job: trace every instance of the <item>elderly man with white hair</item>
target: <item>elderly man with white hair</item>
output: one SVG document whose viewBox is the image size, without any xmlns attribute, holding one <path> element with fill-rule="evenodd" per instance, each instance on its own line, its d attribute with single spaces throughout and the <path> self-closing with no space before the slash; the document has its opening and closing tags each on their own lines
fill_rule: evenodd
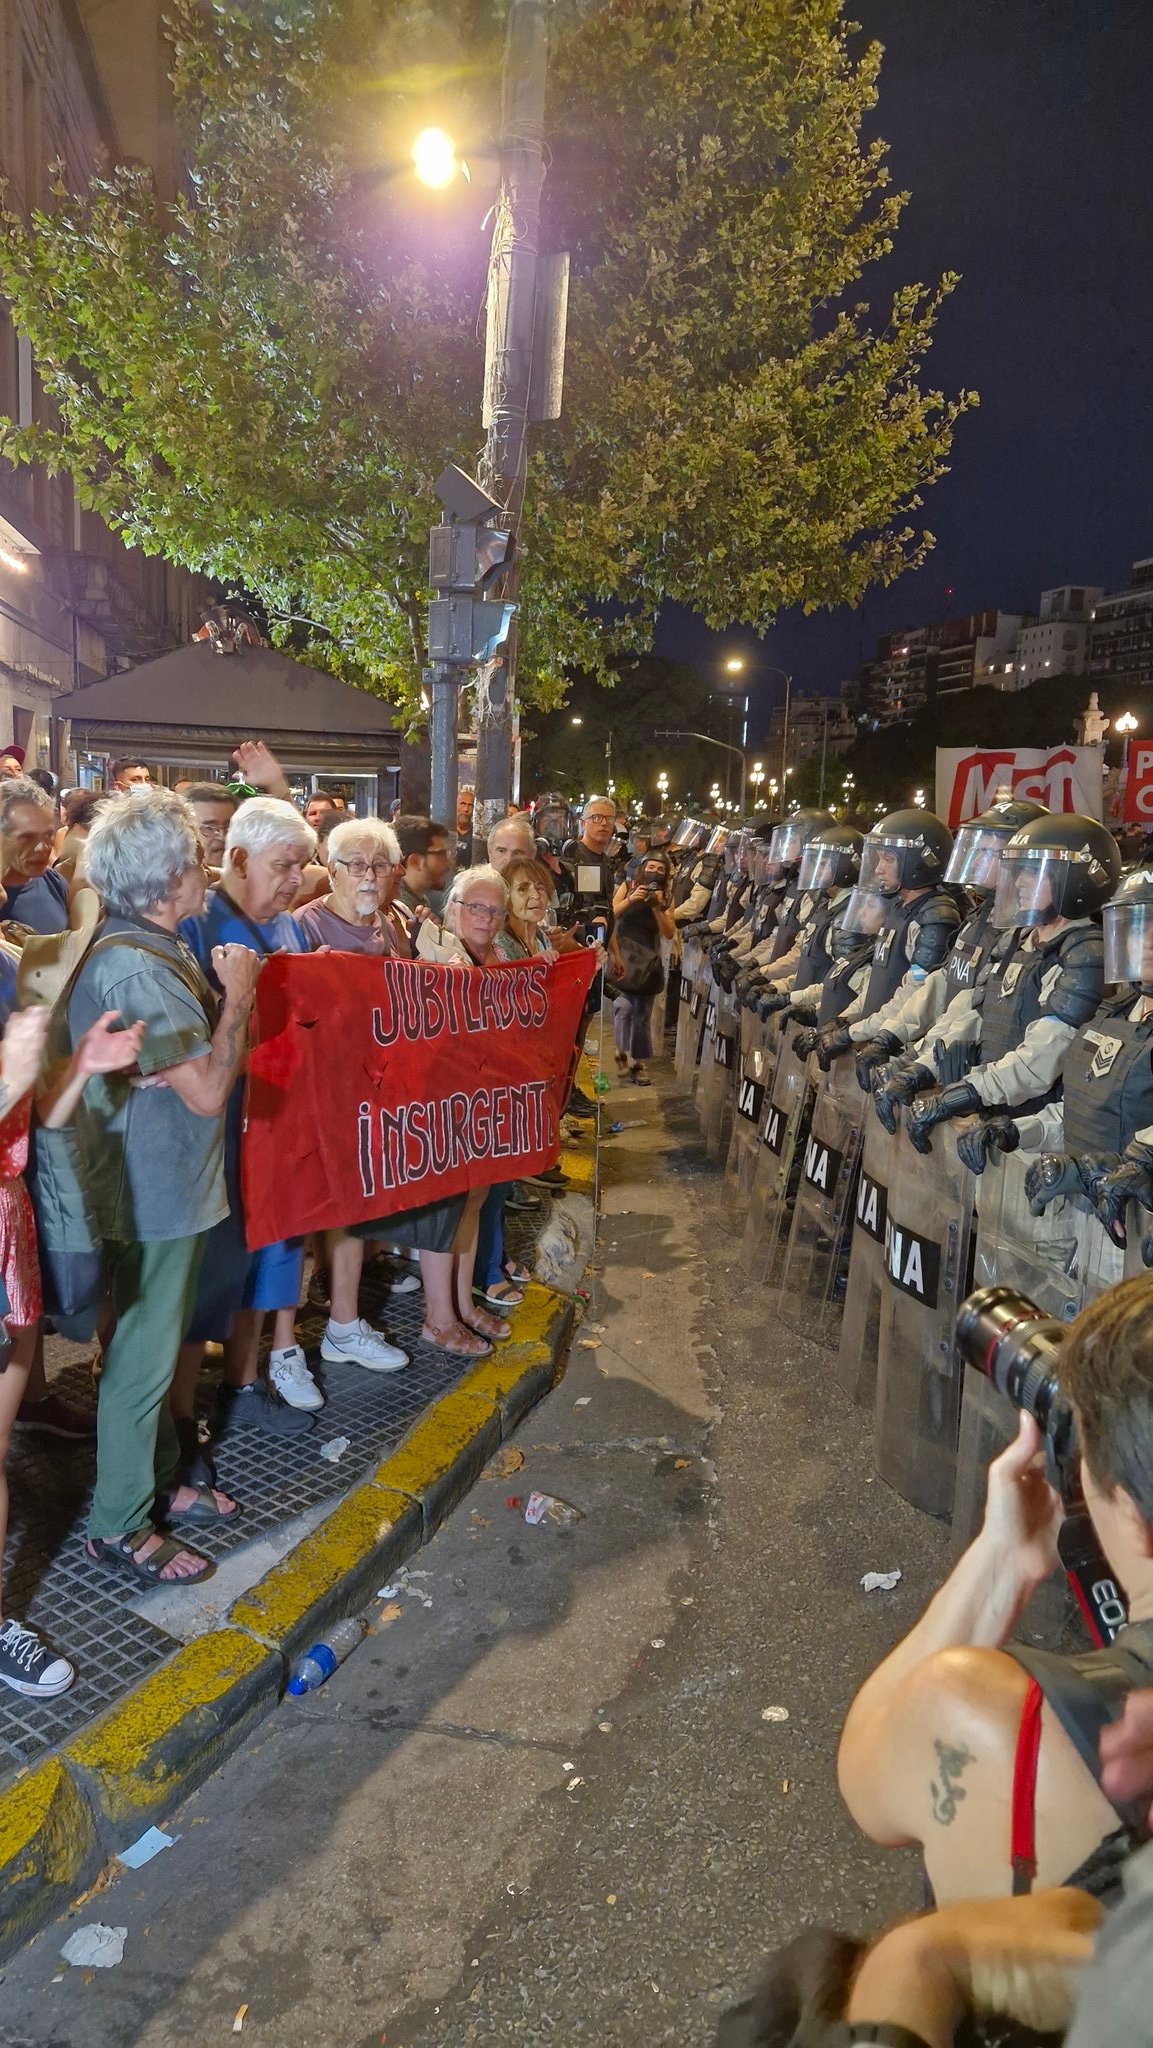
<svg viewBox="0 0 1153 2048">
<path fill-rule="evenodd" d="M 328 946 L 337 951 L 363 953 L 378 957 L 397 952 L 392 926 L 385 916 L 404 868 L 399 842 L 393 828 L 377 817 L 353 818 L 332 828 L 325 847 L 330 890 L 296 910 L 295 918 L 313 948 Z"/>
<path fill-rule="evenodd" d="M 136 1086 L 127 1074 L 107 1073 L 93 1079 L 75 1111 L 75 1138 L 91 1215 L 103 1249 L 114 1324 L 105 1344 L 98 1398 L 97 1481 L 89 1519 L 88 1555 L 106 1566 L 144 1580 L 187 1581 L 208 1576 L 212 1562 L 154 1527 L 155 1501 L 164 1520 L 209 1523 L 233 1518 L 236 1503 L 208 1486 L 178 1484 L 179 1447 L 165 1403 L 202 1258 L 226 1209 L 223 1120 L 244 1056 L 258 964 L 249 950 L 218 940 L 212 952 L 212 977 L 221 998 L 219 1009 L 202 972 L 178 936 L 178 922 L 199 910 L 205 893 L 200 844 L 192 811 L 175 793 L 154 790 L 102 804 L 87 844 L 89 876 L 104 905 L 105 919 L 51 1028 L 75 1046 L 96 1022 L 117 1011 L 126 1026 L 143 1026 Z"/>
<path fill-rule="evenodd" d="M 229 1111 L 227 1160 L 231 1216 L 217 1233 L 203 1264 L 197 1299 L 176 1379 L 177 1420 L 191 1460 L 197 1456 L 193 1417 L 196 1379 L 205 1342 L 218 1341 L 224 1345 L 225 1375 L 220 1414 L 221 1427 L 254 1427 L 275 1435 L 291 1435 L 313 1428 L 313 1413 L 324 1404 L 294 1330 L 303 1277 L 303 1241 L 289 1241 L 247 1251 L 239 1177 L 239 1145 L 244 1090 L 238 1085 Z M 316 844 L 316 834 L 287 800 L 260 795 L 241 804 L 228 827 L 220 884 L 208 894 L 202 916 L 187 921 L 181 932 L 211 977 L 211 949 L 222 942 L 243 944 L 262 954 L 311 951 L 308 936 L 290 912 Z M 331 1318 L 325 1333 L 324 1357 L 357 1364 L 374 1371 L 396 1371 L 407 1365 L 407 1355 L 355 1314 L 346 1325 Z M 275 1318 L 267 1381 L 259 1373 L 259 1344 L 266 1312 Z"/>
</svg>

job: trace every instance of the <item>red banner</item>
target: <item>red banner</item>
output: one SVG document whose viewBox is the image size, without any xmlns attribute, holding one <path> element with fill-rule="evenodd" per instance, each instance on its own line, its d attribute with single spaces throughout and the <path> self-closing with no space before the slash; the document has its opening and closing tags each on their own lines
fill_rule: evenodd
<svg viewBox="0 0 1153 2048">
<path fill-rule="evenodd" d="M 1153 746 L 1141 741 L 1129 741 L 1126 750 L 1125 790 L 1123 817 L 1125 822 L 1138 824 L 1148 827 L 1153 826 Z"/>
<path fill-rule="evenodd" d="M 242 1154 L 242 1185 L 249 1246 L 372 1220 L 469 1189 L 541 1171 L 558 1156 L 560 1121 L 582 1008 L 597 965 L 591 951 L 559 958 L 472 969 L 341 954 L 277 955 L 266 961 L 258 982 Z"/>
</svg>

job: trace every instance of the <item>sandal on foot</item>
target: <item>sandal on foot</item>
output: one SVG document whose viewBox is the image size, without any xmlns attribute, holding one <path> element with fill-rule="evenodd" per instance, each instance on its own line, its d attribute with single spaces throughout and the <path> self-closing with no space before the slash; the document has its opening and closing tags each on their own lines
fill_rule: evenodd
<svg viewBox="0 0 1153 2048">
<path fill-rule="evenodd" d="M 475 1310 L 476 1319 L 462 1315 L 461 1321 L 470 1329 L 487 1338 L 500 1341 L 511 1336 L 511 1325 L 501 1317 L 491 1314 L 480 1308 Z"/>
<path fill-rule="evenodd" d="M 509 1259 L 504 1262 L 503 1271 L 505 1275 L 514 1285 L 523 1287 L 531 1283 L 533 1276 L 530 1270 L 515 1260 Z"/>
<path fill-rule="evenodd" d="M 428 1325 L 422 1326 L 420 1336 L 422 1341 L 451 1356 L 474 1359 L 478 1359 L 491 1355 L 493 1346 L 477 1331 L 460 1323 L 456 1323 L 445 1329 L 438 1329 Z"/>
<path fill-rule="evenodd" d="M 222 1510 L 217 1504 L 215 1488 L 199 1485 L 192 1488 L 197 1497 L 191 1505 L 183 1509 L 175 1509 L 172 1504 L 174 1493 L 159 1494 L 156 1498 L 155 1509 L 158 1519 L 162 1521 L 173 1520 L 203 1525 L 217 1524 L 232 1521 L 240 1512 L 239 1504 L 234 1502 L 228 1510 Z"/>
<path fill-rule="evenodd" d="M 484 1287 L 478 1287 L 473 1289 L 475 1299 L 498 1313 L 506 1309 L 520 1305 L 524 1299 L 523 1290 L 509 1279 Z"/>
<path fill-rule="evenodd" d="M 216 1567 L 212 1560 L 178 1541 L 166 1537 L 145 1557 L 138 1555 L 145 1543 L 156 1536 L 156 1530 L 149 1525 L 118 1539 L 87 1539 L 86 1550 L 89 1559 L 106 1567 L 151 1584 L 198 1584 L 214 1574 Z M 195 1572 L 165 1580 L 162 1576 L 163 1570 L 182 1554 L 198 1559 L 201 1567 Z"/>
</svg>

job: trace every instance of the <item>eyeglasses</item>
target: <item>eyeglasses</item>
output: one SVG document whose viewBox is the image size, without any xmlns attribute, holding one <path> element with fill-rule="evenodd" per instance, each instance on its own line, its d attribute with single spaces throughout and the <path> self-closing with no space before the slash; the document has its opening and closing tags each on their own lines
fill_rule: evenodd
<svg viewBox="0 0 1153 2048">
<path fill-rule="evenodd" d="M 505 914 L 503 907 L 485 905 L 461 899 L 460 909 L 467 912 L 474 917 L 482 918 L 489 922 L 496 922 L 502 919 Z"/>
<path fill-rule="evenodd" d="M 393 872 L 393 862 L 386 860 L 367 862 L 361 857 L 345 858 L 337 856 L 334 863 L 344 866 L 351 877 L 355 879 L 363 879 L 370 871 L 375 878 Z"/>
</svg>

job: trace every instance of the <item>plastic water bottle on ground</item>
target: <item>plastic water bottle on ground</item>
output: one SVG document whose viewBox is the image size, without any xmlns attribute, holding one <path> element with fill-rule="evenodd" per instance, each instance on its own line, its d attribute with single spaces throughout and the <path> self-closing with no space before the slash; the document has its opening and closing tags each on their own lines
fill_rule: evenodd
<svg viewBox="0 0 1153 2048">
<path fill-rule="evenodd" d="M 287 1688 L 288 1695 L 295 1697 L 303 1696 L 321 1687 L 364 1637 L 368 1625 L 358 1616 L 340 1621 L 302 1657 L 293 1666 Z"/>
</svg>

